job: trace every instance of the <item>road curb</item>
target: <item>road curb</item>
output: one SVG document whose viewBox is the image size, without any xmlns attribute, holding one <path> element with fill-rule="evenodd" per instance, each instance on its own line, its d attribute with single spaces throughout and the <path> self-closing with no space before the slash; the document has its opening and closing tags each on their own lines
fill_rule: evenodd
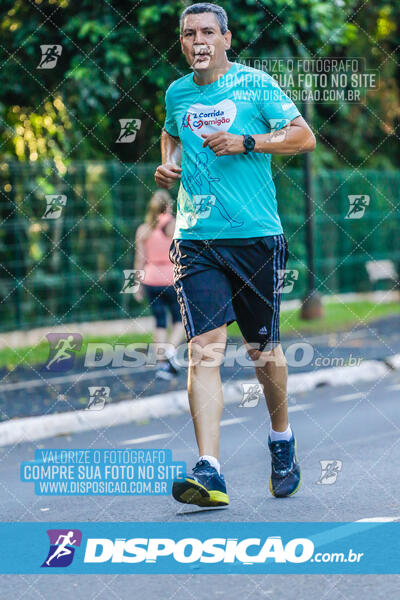
<svg viewBox="0 0 400 600">
<path fill-rule="evenodd" d="M 189 405 L 186 390 L 155 395 L 138 400 L 127 400 L 105 406 L 102 411 L 84 410 L 10 420 L 0 424 L 0 446 L 29 442 L 56 436 L 116 426 L 130 422 L 139 422 L 154 418 L 158 419 L 189 412 Z M 357 366 L 320 369 L 316 371 L 290 375 L 288 379 L 288 394 L 307 392 L 324 385 L 336 386 L 352 384 L 363 381 L 372 381 L 383 377 L 400 368 L 400 353 L 383 360 L 368 360 Z M 242 383 L 257 383 L 257 379 L 252 379 L 223 384 L 225 405 L 241 403 L 243 395 Z"/>
<path fill-rule="evenodd" d="M 99 332 L 103 335 L 112 335 L 117 336 L 129 333 L 148 333 L 152 328 L 154 319 L 150 316 L 127 319 L 115 319 L 103 321 L 93 321 L 74 323 L 70 323 L 54 326 L 37 327 L 28 331 L 19 329 L 12 331 L 7 331 L 0 334 L 0 348 L 22 348 L 37 345 L 41 342 L 47 342 L 47 333 L 78 333 L 83 336 L 98 336 Z M 379 304 L 387 302 L 399 302 L 399 290 L 380 291 L 322 295 L 322 301 L 324 305 L 334 302 L 352 302 L 364 300 Z M 281 300 L 281 311 L 301 308 L 301 299 Z"/>
</svg>

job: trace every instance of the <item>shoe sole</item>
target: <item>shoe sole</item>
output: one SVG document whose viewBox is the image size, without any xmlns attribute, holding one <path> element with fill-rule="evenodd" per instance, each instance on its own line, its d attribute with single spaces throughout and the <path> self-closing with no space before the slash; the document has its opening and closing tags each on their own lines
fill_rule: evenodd
<svg viewBox="0 0 400 600">
<path fill-rule="evenodd" d="M 291 493 L 283 495 L 275 494 L 275 493 L 272 486 L 272 476 L 270 477 L 269 482 L 269 489 L 271 493 L 274 497 L 279 498 L 289 497 L 295 494 L 299 489 L 302 482 L 302 475 L 300 470 L 300 478 L 298 483 L 296 487 Z M 295 455 L 296 461 L 298 461 L 297 452 L 297 441 L 295 438 Z"/>
<path fill-rule="evenodd" d="M 172 494 L 175 500 L 181 503 L 188 504 L 194 504 L 201 507 L 225 506 L 229 505 L 229 498 L 226 493 L 216 490 L 209 490 L 196 481 L 188 478 L 185 481 L 173 483 Z"/>
</svg>

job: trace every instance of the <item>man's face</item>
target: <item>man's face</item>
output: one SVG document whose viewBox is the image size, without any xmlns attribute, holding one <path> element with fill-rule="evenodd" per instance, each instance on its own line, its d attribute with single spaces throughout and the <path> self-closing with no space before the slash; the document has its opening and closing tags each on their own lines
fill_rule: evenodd
<svg viewBox="0 0 400 600">
<path fill-rule="evenodd" d="M 199 14 L 190 14 L 184 20 L 182 32 L 180 38 L 182 51 L 189 65 L 196 71 L 217 67 L 224 62 L 225 51 L 230 48 L 231 34 L 228 30 L 225 34 L 221 33 L 220 27 L 215 14 L 211 13 L 201 13 Z"/>
</svg>

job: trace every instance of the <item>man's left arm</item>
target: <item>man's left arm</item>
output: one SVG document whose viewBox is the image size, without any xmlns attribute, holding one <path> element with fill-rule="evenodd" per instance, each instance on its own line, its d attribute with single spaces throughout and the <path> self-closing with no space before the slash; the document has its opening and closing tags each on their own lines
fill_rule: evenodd
<svg viewBox="0 0 400 600">
<path fill-rule="evenodd" d="M 307 123 L 301 116 L 297 116 L 287 125 L 281 129 L 263 134 L 252 134 L 248 132 L 255 140 L 255 144 L 253 152 L 272 154 L 293 155 L 314 151 L 316 144 L 316 140 L 314 135 Z M 207 146 L 218 156 L 232 155 L 244 153 L 245 149 L 243 143 L 243 135 L 230 134 L 229 132 L 218 132 L 208 135 L 203 135 L 204 139 L 203 147 Z"/>
<path fill-rule="evenodd" d="M 316 139 L 312 131 L 304 119 L 300 115 L 294 119 L 286 126 L 279 130 L 266 134 L 255 134 L 253 137 L 256 143 L 253 151 L 258 153 L 279 154 L 294 155 L 313 151 L 316 146 Z"/>
</svg>

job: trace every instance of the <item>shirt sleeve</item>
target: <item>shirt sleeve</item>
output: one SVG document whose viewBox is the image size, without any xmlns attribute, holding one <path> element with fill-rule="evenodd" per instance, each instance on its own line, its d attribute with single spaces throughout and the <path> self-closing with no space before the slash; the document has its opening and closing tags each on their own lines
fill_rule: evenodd
<svg viewBox="0 0 400 600">
<path fill-rule="evenodd" d="M 266 75 L 263 81 L 263 99 L 259 105 L 260 112 L 270 131 L 276 131 L 288 125 L 292 120 L 301 114 L 293 102 L 282 90 L 274 78 L 268 75 Z"/>
<path fill-rule="evenodd" d="M 174 115 L 173 105 L 170 88 L 168 88 L 165 97 L 166 116 L 164 124 L 164 128 L 170 136 L 178 137 L 178 129 Z"/>
</svg>

